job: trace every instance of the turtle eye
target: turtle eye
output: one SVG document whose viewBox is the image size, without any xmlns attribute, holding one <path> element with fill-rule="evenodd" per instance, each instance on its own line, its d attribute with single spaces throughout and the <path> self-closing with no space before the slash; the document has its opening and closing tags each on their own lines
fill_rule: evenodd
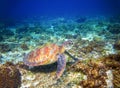
<svg viewBox="0 0 120 88">
<path fill-rule="evenodd" d="M 70 39 L 68 43 L 71 45 L 73 45 L 73 41 L 71 40 Z"/>
<path fill-rule="evenodd" d="M 64 42 L 63 45 L 65 47 L 66 51 L 67 49 L 71 49 L 73 45 L 73 41 L 72 40 L 68 40 Z"/>
<path fill-rule="evenodd" d="M 72 40 L 68 40 L 64 42 L 63 45 L 65 46 L 69 46 L 73 45 L 73 41 Z"/>
</svg>

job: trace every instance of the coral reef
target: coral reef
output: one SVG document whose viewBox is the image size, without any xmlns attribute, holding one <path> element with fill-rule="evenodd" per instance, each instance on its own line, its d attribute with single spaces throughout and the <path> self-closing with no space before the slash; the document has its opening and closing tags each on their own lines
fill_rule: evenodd
<svg viewBox="0 0 120 88">
<path fill-rule="evenodd" d="M 4 40 L 1 34 L 0 37 L 0 42 Z"/>
<path fill-rule="evenodd" d="M 14 34 L 11 30 L 5 29 L 4 28 L 0 30 L 0 35 L 4 36 L 5 37 L 13 36 Z"/>
<path fill-rule="evenodd" d="M 120 30 L 120 24 L 116 23 L 114 24 L 109 24 L 107 30 L 113 34 L 119 34 L 120 32 L 119 28 Z"/>
<path fill-rule="evenodd" d="M 7 64 L 0 65 L 0 88 L 19 88 L 21 84 L 21 75 L 19 71 L 15 66 L 15 65 L 10 62 L 5 63 Z"/>
<path fill-rule="evenodd" d="M 81 48 L 81 52 L 88 53 L 92 52 L 93 51 L 102 51 L 104 49 L 102 49 L 104 45 L 104 42 L 101 42 L 93 41 L 88 43 L 90 44 L 86 46 L 84 46 Z"/>
<path fill-rule="evenodd" d="M 14 33 L 10 30 L 3 28 L 1 28 L 0 31 L 0 42 L 1 42 L 6 39 L 7 39 L 12 36 L 14 36 Z"/>
<path fill-rule="evenodd" d="M 1 60 L 2 56 L 0 53 L 0 63 L 2 63 L 2 58 Z"/>
<path fill-rule="evenodd" d="M 87 62 L 82 62 L 80 61 L 74 64 L 70 67 L 72 71 L 73 70 L 79 72 L 81 72 L 86 75 L 87 75 L 87 80 L 84 80 L 79 83 L 79 85 L 83 86 L 83 88 L 93 88 L 98 87 L 96 88 L 101 88 L 105 86 L 106 86 L 106 84 L 105 80 L 106 76 L 105 72 L 106 70 L 103 64 L 101 63 L 96 62 L 92 60 L 90 60 L 86 63 Z"/>
<path fill-rule="evenodd" d="M 119 15 L 115 15 L 110 17 L 109 16 L 109 21 L 112 23 L 120 23 L 120 16 Z"/>
<path fill-rule="evenodd" d="M 16 29 L 16 33 L 19 34 L 26 34 L 29 30 L 29 29 L 28 25 L 26 25 L 24 26 L 19 27 Z"/>
<path fill-rule="evenodd" d="M 29 49 L 27 45 L 28 44 L 23 43 L 22 45 L 21 43 L 21 48 L 24 50 L 28 50 Z"/>
<path fill-rule="evenodd" d="M 106 65 L 107 69 L 111 69 L 113 73 L 113 79 L 114 77 L 113 82 L 115 88 L 119 88 L 120 87 L 119 83 L 120 85 L 120 77 L 119 79 L 120 75 L 120 61 L 119 57 L 120 59 L 120 54 L 119 53 L 117 54 L 110 55 L 104 58 L 103 59 L 104 64 Z"/>
<path fill-rule="evenodd" d="M 98 60 L 91 59 L 87 61 L 86 60 L 84 61 L 79 61 L 72 65 L 68 70 L 77 71 L 77 72 L 81 72 L 86 75 L 87 75 L 87 80 L 84 80 L 79 83 L 79 85 L 83 86 L 83 88 L 96 88 L 94 87 L 100 88 L 107 87 L 111 87 L 115 86 L 113 87 L 118 88 L 120 87 L 119 82 L 120 84 L 120 62 L 119 57 L 120 59 L 120 54 L 112 54 L 110 55 L 102 58 L 96 59 Z M 113 78 L 112 76 L 113 74 Z"/>
<path fill-rule="evenodd" d="M 115 88 L 119 88 L 120 86 L 120 69 L 117 69 L 113 71 L 113 74 L 114 78 L 113 83 Z"/>
<path fill-rule="evenodd" d="M 62 17 L 53 19 L 52 18 L 43 20 L 44 18 L 43 16 L 42 20 L 27 19 L 19 24 L 18 24 L 13 27 L 4 26 L 6 25 L 0 23 L 0 29 L 1 27 L 0 34 L 0 63 L 3 64 L 7 61 L 12 61 L 15 65 L 10 64 L 12 65 L 6 67 L 6 70 L 7 69 L 12 66 L 19 69 L 22 78 L 21 80 L 21 84 L 20 88 L 82 88 L 79 86 L 83 86 L 83 88 L 94 88 L 94 87 L 98 88 L 111 87 L 114 85 L 115 88 L 119 88 L 120 81 L 119 60 L 120 57 L 119 54 L 114 54 L 120 52 L 120 33 L 119 35 L 120 31 L 119 17 L 114 17 L 117 19 L 112 18 L 113 22 L 110 21 L 108 17 L 74 17 L 69 19 L 69 17 L 67 18 Z M 66 51 L 67 51 L 75 58 L 82 61 L 79 61 L 74 64 L 72 63 L 76 62 L 68 56 L 66 54 L 67 62 L 67 66 L 65 71 L 61 78 L 58 81 L 54 79 L 56 72 L 56 64 L 57 63 L 46 66 L 40 66 L 32 68 L 30 68 L 19 61 L 23 61 L 24 55 L 26 54 L 37 47 L 37 46 L 41 46 L 48 42 L 55 43 L 59 45 L 66 40 L 72 40 L 72 44 L 68 44 L 68 46 L 66 46 Z M 6 66 L 4 65 L 0 65 L 0 70 L 2 66 Z M 109 54 L 113 54 L 114 55 L 109 55 Z"/>
<path fill-rule="evenodd" d="M 77 58 L 95 58 L 96 57 L 97 58 L 105 52 L 104 48 L 105 44 L 105 42 L 103 41 L 97 41 L 93 40 L 95 41 L 82 40 L 81 38 L 77 38 L 74 42 L 72 48 L 68 50 L 71 54 Z"/>
<path fill-rule="evenodd" d="M 120 50 L 120 40 L 117 40 L 113 46 L 115 49 Z"/>
<path fill-rule="evenodd" d="M 0 52 L 3 53 L 7 52 L 11 50 L 9 45 L 7 44 L 5 44 L 1 43 L 0 46 Z"/>
<path fill-rule="evenodd" d="M 15 32 L 18 34 L 23 34 L 21 35 L 28 34 L 33 32 L 37 34 L 38 34 L 42 32 L 43 32 L 43 30 L 44 28 L 40 26 L 36 25 L 32 26 L 34 27 L 28 25 L 24 25 L 22 26 L 17 28 Z"/>
</svg>

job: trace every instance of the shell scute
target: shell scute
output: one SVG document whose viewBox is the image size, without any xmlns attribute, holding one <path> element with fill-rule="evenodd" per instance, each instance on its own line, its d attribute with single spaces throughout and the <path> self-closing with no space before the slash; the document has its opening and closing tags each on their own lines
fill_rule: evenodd
<svg viewBox="0 0 120 88">
<path fill-rule="evenodd" d="M 57 54 L 60 53 L 60 47 L 58 45 L 54 44 L 49 44 L 43 47 L 40 47 L 36 49 L 33 51 L 32 51 L 28 54 L 27 55 L 26 57 L 25 55 L 24 62 L 25 64 L 30 66 L 34 66 L 45 65 L 53 63 L 57 61 Z"/>
</svg>

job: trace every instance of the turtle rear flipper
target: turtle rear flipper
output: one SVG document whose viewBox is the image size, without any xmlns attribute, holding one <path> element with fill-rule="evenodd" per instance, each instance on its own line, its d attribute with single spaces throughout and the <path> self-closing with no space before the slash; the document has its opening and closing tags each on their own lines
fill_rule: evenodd
<svg viewBox="0 0 120 88">
<path fill-rule="evenodd" d="M 57 64 L 57 69 L 56 76 L 58 80 L 63 73 L 65 69 L 66 65 L 66 59 L 64 54 L 58 54 L 57 59 L 58 57 Z"/>
</svg>

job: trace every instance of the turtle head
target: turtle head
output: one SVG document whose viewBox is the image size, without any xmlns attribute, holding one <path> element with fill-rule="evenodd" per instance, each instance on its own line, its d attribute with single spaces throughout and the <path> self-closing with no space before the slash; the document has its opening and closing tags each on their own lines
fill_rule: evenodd
<svg viewBox="0 0 120 88">
<path fill-rule="evenodd" d="M 62 45 L 59 46 L 59 51 L 60 53 L 64 53 L 66 49 L 67 50 L 70 49 L 72 47 L 73 43 L 73 41 L 72 40 L 68 40 L 64 42 L 63 41 Z"/>
<path fill-rule="evenodd" d="M 67 49 L 68 50 L 69 48 L 70 50 L 73 45 L 73 41 L 71 40 L 66 40 L 68 41 L 64 41 L 62 45 L 63 47 L 64 45 L 65 49 Z"/>
</svg>

